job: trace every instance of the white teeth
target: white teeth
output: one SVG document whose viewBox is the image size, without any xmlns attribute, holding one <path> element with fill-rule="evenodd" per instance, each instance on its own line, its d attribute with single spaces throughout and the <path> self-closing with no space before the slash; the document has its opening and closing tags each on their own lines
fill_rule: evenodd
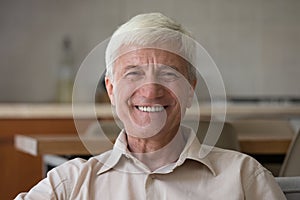
<svg viewBox="0 0 300 200">
<path fill-rule="evenodd" d="M 138 106 L 138 108 L 140 111 L 147 112 L 160 112 L 165 108 L 162 106 Z"/>
</svg>

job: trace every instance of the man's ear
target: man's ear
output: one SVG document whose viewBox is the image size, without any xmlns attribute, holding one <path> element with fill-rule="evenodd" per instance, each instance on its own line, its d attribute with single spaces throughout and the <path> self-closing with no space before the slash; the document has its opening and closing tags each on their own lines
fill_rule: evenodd
<svg viewBox="0 0 300 200">
<path fill-rule="evenodd" d="M 197 80 L 193 80 L 195 81 L 191 81 L 190 84 L 188 96 L 188 101 L 187 106 L 189 109 L 192 105 L 194 94 L 195 89 L 197 82 Z"/>
<path fill-rule="evenodd" d="M 106 89 L 112 105 L 114 106 L 115 104 L 115 102 L 113 90 L 113 84 L 111 78 L 107 77 L 105 77 L 105 83 Z"/>
</svg>

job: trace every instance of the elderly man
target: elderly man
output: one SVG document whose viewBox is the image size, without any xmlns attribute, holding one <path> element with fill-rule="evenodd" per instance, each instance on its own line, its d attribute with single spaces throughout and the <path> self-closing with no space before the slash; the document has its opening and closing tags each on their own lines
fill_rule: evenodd
<svg viewBox="0 0 300 200">
<path fill-rule="evenodd" d="M 195 70 L 188 60 L 193 53 L 192 44 L 184 38 L 189 36 L 188 32 L 175 22 L 159 13 L 137 15 L 119 28 L 113 35 L 106 51 L 107 72 L 105 82 L 110 100 L 124 126 L 112 150 L 88 160 L 74 159 L 50 171 L 45 179 L 40 182 L 27 193 L 20 194 L 16 199 L 145 199 L 286 199 L 270 173 L 251 157 L 237 152 L 216 148 L 212 149 L 200 144 L 191 129 L 180 125 L 187 108 L 191 107 L 196 81 Z M 204 158 L 200 156 L 200 148 L 204 149 L 208 148 L 209 152 Z"/>
</svg>

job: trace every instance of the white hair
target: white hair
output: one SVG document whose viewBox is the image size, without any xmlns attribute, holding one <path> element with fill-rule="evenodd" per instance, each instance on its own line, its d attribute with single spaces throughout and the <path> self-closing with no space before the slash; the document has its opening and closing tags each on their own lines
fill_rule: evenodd
<svg viewBox="0 0 300 200">
<path fill-rule="evenodd" d="M 155 48 L 165 50 L 169 50 L 170 52 L 178 54 L 188 62 L 192 59 L 195 50 L 194 45 L 194 41 L 191 36 L 191 34 L 178 23 L 160 13 L 149 13 L 147 14 L 141 14 L 134 17 L 124 24 L 117 29 L 113 34 L 110 40 L 106 49 L 105 55 L 106 65 L 106 76 L 113 78 L 113 63 L 118 56 L 120 56 L 120 51 L 121 47 L 127 47 L 131 45 L 137 46 L 139 48 Z M 188 69 L 188 77 L 190 81 L 196 79 L 195 71 L 194 67 L 189 64 Z"/>
</svg>

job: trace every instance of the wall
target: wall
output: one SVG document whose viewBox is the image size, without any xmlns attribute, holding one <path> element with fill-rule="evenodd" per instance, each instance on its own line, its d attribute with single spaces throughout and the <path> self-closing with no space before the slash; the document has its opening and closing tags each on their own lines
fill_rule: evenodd
<svg viewBox="0 0 300 200">
<path fill-rule="evenodd" d="M 199 42 L 203 45 L 213 58 L 222 73 L 228 95 L 233 96 L 300 96 L 300 88 L 298 82 L 298 78 L 300 74 L 300 25 L 300 1 L 294 0 L 256 0 L 252 1 L 240 0 L 189 0 L 185 1 L 175 0 L 142 0 L 111 0 L 107 1 L 57 0 L 1 0 L 0 7 L 0 102 L 47 102 L 55 100 L 58 63 L 61 53 L 61 41 L 64 35 L 68 35 L 72 38 L 76 57 L 75 68 L 77 69 L 87 54 L 100 42 L 110 36 L 115 28 L 136 14 L 145 12 L 158 11 L 176 19 L 193 32 Z"/>
</svg>

